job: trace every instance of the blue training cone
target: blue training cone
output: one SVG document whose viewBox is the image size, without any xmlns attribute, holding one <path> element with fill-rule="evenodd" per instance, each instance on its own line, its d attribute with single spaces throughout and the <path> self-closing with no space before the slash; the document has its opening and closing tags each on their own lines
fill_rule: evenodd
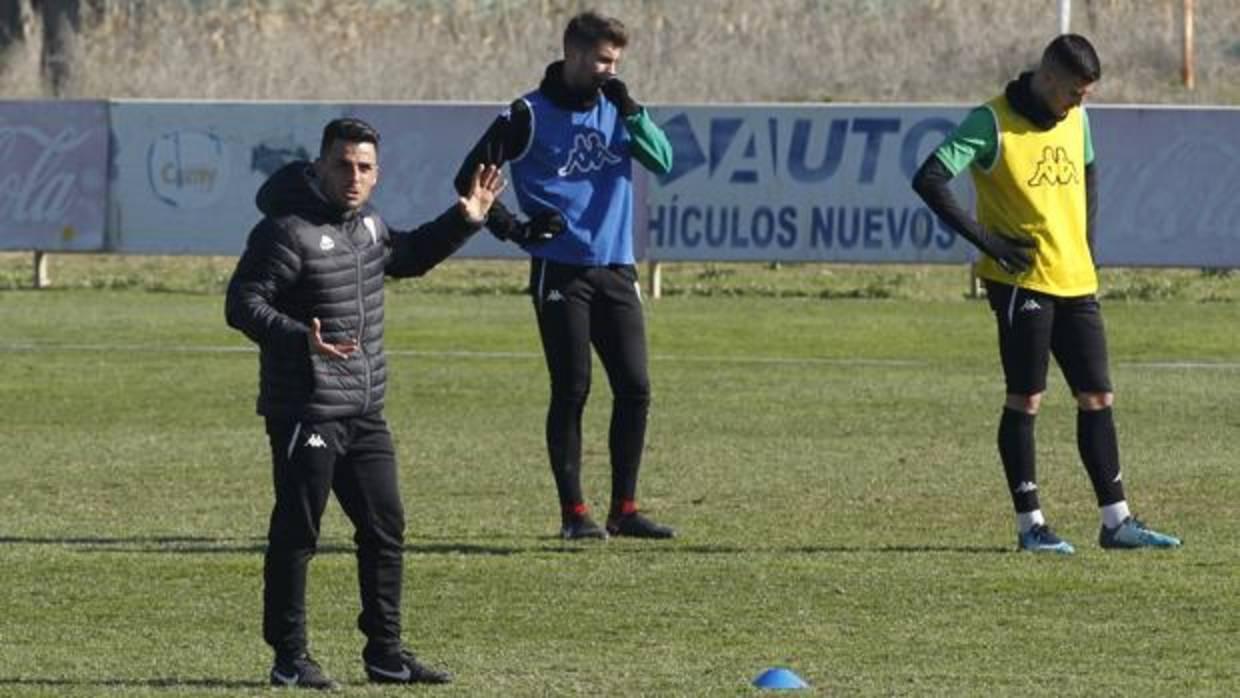
<svg viewBox="0 0 1240 698">
<path fill-rule="evenodd" d="M 774 667 L 765 670 L 752 681 L 753 685 L 758 688 L 768 690 L 792 690 L 805 689 L 810 686 L 794 672 L 788 668 Z"/>
</svg>

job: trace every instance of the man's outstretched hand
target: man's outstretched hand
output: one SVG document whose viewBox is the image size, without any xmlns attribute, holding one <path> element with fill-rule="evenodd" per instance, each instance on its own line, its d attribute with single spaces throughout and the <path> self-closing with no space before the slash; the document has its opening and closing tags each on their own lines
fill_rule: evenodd
<svg viewBox="0 0 1240 698">
<path fill-rule="evenodd" d="M 498 166 L 479 164 L 473 176 L 469 192 L 458 200 L 462 212 L 470 222 L 479 225 L 485 222 L 488 212 L 495 201 L 507 186 L 501 170 Z"/>
</svg>

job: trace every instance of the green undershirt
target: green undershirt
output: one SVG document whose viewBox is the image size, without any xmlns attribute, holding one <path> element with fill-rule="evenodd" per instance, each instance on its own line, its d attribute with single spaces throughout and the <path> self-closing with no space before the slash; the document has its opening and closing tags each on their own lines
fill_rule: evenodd
<svg viewBox="0 0 1240 698">
<path fill-rule="evenodd" d="M 666 174 L 671 171 L 673 158 L 671 144 L 664 133 L 649 116 L 646 109 L 642 108 L 638 113 L 624 118 L 625 125 L 632 138 L 632 155 L 648 170 L 657 174 Z"/>
<path fill-rule="evenodd" d="M 993 166 L 998 155 L 999 142 L 995 118 L 988 107 L 982 106 L 972 110 L 960 124 L 936 150 L 935 155 L 954 177 L 974 163 L 987 170 Z M 1092 164 L 1095 156 L 1089 122 L 1088 113 L 1082 108 L 1085 155 L 1085 165 Z"/>
</svg>

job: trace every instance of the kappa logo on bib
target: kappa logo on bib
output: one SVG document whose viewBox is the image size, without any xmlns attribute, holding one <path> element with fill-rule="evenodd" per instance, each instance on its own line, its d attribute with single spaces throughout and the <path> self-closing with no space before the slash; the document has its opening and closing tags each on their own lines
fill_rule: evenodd
<svg viewBox="0 0 1240 698">
<path fill-rule="evenodd" d="M 1065 148 L 1061 147 L 1052 148 L 1048 146 L 1043 149 L 1042 159 L 1037 163 L 1033 177 L 1027 183 L 1029 187 L 1064 185 L 1079 183 L 1079 177 L 1076 165 L 1069 156 Z"/>
<path fill-rule="evenodd" d="M 599 132 L 593 131 L 588 133 L 580 133 L 575 136 L 573 146 L 564 164 L 558 170 L 558 174 L 562 177 L 566 177 L 576 172 L 587 173 L 603 169 L 605 166 L 620 163 L 622 159 L 610 151 Z"/>
</svg>

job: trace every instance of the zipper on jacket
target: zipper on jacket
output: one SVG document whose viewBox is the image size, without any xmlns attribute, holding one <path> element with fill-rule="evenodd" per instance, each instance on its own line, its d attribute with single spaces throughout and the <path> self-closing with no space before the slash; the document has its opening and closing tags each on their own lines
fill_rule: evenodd
<svg viewBox="0 0 1240 698">
<path fill-rule="evenodd" d="M 355 273 L 357 292 L 357 304 L 359 315 L 358 334 L 357 338 L 362 359 L 365 378 L 365 390 L 362 414 L 368 413 L 371 400 L 372 381 L 370 361 L 365 347 L 364 336 L 366 321 L 366 311 L 364 302 L 365 292 L 363 281 L 363 264 L 361 250 L 353 239 L 353 230 L 349 230 L 346 236 L 354 255 L 355 263 Z M 354 227 L 357 219 L 354 219 Z"/>
</svg>

